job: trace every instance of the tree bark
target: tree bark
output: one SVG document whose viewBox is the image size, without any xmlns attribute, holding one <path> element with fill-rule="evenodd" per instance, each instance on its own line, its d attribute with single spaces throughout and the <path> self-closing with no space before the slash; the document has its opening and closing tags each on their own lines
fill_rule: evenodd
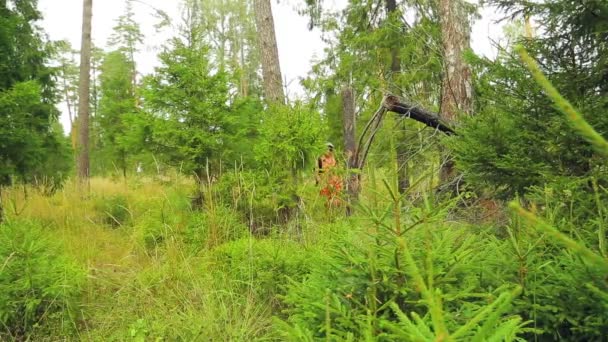
<svg viewBox="0 0 608 342">
<path fill-rule="evenodd" d="M 470 114 L 472 107 L 472 92 L 471 71 L 463 58 L 464 51 L 469 48 L 470 40 L 470 28 L 465 4 L 460 0 L 439 0 L 439 7 L 440 23 L 442 36 L 443 56 L 443 80 L 442 84 L 440 117 L 452 125 L 457 123 L 459 114 Z M 442 154 L 443 161 L 440 173 L 440 179 L 443 184 L 448 183 L 455 178 L 454 162 L 449 153 L 445 150 Z"/>
<path fill-rule="evenodd" d="M 262 66 L 264 90 L 266 101 L 270 104 L 285 104 L 285 98 L 278 54 L 278 50 L 270 0 L 254 0 L 254 8 Z"/>
<path fill-rule="evenodd" d="M 89 157 L 89 100 L 91 48 L 92 0 L 83 0 L 83 18 L 81 48 L 80 75 L 79 86 L 79 98 L 78 115 L 80 128 L 78 132 L 80 140 L 78 154 L 78 163 L 77 168 L 78 172 L 78 176 L 81 181 L 88 179 L 90 166 Z"/>
<path fill-rule="evenodd" d="M 360 174 L 358 173 L 357 160 L 356 129 L 355 106 L 355 101 L 352 87 L 344 87 L 342 90 L 343 114 L 344 143 L 348 169 L 345 188 L 346 188 L 348 199 L 346 210 L 347 215 L 350 216 L 353 212 L 353 205 L 357 202 L 360 189 Z"/>
</svg>

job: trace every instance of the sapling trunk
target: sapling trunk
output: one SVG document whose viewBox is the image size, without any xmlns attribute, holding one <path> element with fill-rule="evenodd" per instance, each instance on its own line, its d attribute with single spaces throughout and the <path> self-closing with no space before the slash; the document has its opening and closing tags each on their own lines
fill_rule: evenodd
<svg viewBox="0 0 608 342">
<path fill-rule="evenodd" d="M 0 224 L 2 224 L 4 220 L 4 211 L 3 207 L 2 194 L 3 187 L 4 186 L 0 185 Z"/>
</svg>

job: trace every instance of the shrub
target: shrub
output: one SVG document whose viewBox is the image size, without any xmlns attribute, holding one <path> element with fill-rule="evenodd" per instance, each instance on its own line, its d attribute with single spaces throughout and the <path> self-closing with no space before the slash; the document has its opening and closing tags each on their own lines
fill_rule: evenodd
<svg viewBox="0 0 608 342">
<path fill-rule="evenodd" d="M 557 244 L 551 239 L 537 232 L 532 225 L 514 220 L 509 230 L 510 249 L 506 249 L 500 269 L 509 273 L 502 275 L 500 281 L 510 280 L 518 282 L 524 290 L 523 295 L 515 301 L 514 311 L 533 322 L 536 332 L 526 337 L 543 340 L 596 341 L 608 335 L 608 317 L 605 313 L 608 308 L 608 285 L 606 281 L 606 272 L 581 258 L 574 252 Z M 605 216 L 607 191 L 597 188 L 593 190 L 595 181 L 591 179 L 574 180 L 565 178 L 559 182 L 543 187 L 532 188 L 526 200 L 542 220 L 583 246 L 600 255 L 605 255 Z"/>
<path fill-rule="evenodd" d="M 0 226 L 0 321 L 3 327 L 0 333 L 0 339 L 9 338 L 18 339 L 27 338 L 34 333 L 43 334 L 40 329 L 57 329 L 56 334 L 64 335 L 74 328 L 73 320 L 76 314 L 76 306 L 85 278 L 85 273 L 63 254 L 59 245 L 50 238 L 37 224 L 30 222 L 10 222 Z"/>
<path fill-rule="evenodd" d="M 351 227 L 351 234 L 340 237 L 324 248 L 328 253 L 313 262 L 310 273 L 303 281 L 290 283 L 284 297 L 286 321 L 277 320 L 277 329 L 287 338 L 355 340 L 429 340 L 448 339 L 449 331 L 454 333 L 453 340 L 481 340 L 494 338 L 498 340 L 512 340 L 520 329 L 521 321 L 520 317 L 504 315 L 519 291 L 517 285 L 508 283 L 500 288 L 483 287 L 485 273 L 492 273 L 498 257 L 496 240 L 462 226 L 456 228 L 441 223 L 451 205 L 426 208 L 406 208 L 408 214 L 397 220 L 389 215 L 394 210 L 388 207 L 383 215 L 373 212 L 368 213 L 373 222 L 364 229 Z M 398 221 L 400 229 L 394 230 Z"/>
<path fill-rule="evenodd" d="M 280 209 L 290 207 L 294 205 L 290 186 L 283 182 L 279 182 L 266 172 L 262 172 L 241 171 L 239 172 L 232 172 L 224 174 L 215 188 L 223 204 L 233 206 L 241 217 L 242 221 L 247 223 L 252 231 L 257 232 L 281 222 Z"/>
</svg>

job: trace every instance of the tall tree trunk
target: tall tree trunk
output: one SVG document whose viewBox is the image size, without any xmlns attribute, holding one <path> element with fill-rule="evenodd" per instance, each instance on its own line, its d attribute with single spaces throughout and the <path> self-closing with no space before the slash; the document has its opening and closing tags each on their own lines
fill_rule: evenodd
<svg viewBox="0 0 608 342">
<path fill-rule="evenodd" d="M 400 193 L 404 193 L 409 186 L 409 183 L 407 163 L 409 156 L 407 145 L 407 141 L 409 140 L 405 135 L 405 120 L 401 120 L 399 124 L 403 132 L 400 132 L 398 142 L 396 147 L 397 151 L 398 175 L 398 189 Z M 389 88 L 391 92 L 396 95 L 401 95 L 401 91 L 396 83 L 397 78 L 401 72 L 400 45 L 393 42 L 391 50 L 391 65 L 390 70 L 391 74 L 388 79 L 391 81 Z M 385 0 L 385 7 L 389 18 L 393 17 L 397 11 L 397 5 L 396 0 Z M 398 29 L 395 33 L 399 34 Z"/>
<path fill-rule="evenodd" d="M 262 66 L 265 97 L 268 103 L 281 104 L 285 104 L 285 98 L 280 67 L 276 38 L 270 0 L 254 0 L 254 8 Z"/>
<path fill-rule="evenodd" d="M 78 176 L 81 181 L 88 179 L 90 166 L 89 159 L 89 105 L 91 48 L 92 0 L 83 0 L 83 18 L 81 48 L 80 75 L 79 86 L 79 102 L 78 115 L 80 128 L 79 133 L 80 140 L 78 154 L 78 163 L 77 168 L 78 172 Z"/>
<path fill-rule="evenodd" d="M 346 189 L 348 197 L 348 203 L 346 209 L 346 213 L 350 216 L 353 212 L 353 205 L 357 202 L 360 188 L 360 175 L 357 171 L 357 150 L 356 136 L 355 100 L 352 87 L 348 86 L 343 88 L 341 93 L 343 105 L 343 121 L 344 141 L 345 151 L 347 159 L 347 165 L 348 171 L 346 175 Z"/>
<path fill-rule="evenodd" d="M 463 59 L 463 52 L 470 47 L 470 29 L 466 5 L 460 0 L 439 0 L 439 10 L 443 51 L 443 78 L 441 96 L 441 104 L 440 115 L 442 119 L 453 125 L 457 123 L 459 114 L 470 114 L 472 107 L 472 91 L 471 70 Z M 443 152 L 443 161 L 440 173 L 440 180 L 444 184 L 449 182 L 455 178 L 454 162 L 447 151 Z"/>
</svg>

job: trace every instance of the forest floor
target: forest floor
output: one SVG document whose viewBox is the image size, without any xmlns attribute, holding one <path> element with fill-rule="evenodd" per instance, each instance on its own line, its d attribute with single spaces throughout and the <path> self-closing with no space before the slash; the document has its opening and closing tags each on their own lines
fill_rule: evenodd
<svg viewBox="0 0 608 342">
<path fill-rule="evenodd" d="M 83 298 L 71 316 L 74 321 L 61 324 L 73 325 L 80 340 L 102 340 L 147 339 L 151 337 L 170 336 L 179 340 L 249 340 L 269 335 L 278 298 L 259 300 L 260 270 L 253 269 L 260 260 L 251 260 L 259 257 L 257 249 L 270 258 L 281 258 L 275 253 L 288 253 L 320 248 L 319 241 L 330 232 L 320 230 L 335 229 L 331 213 L 322 205 L 323 199 L 311 192 L 306 227 L 315 229 L 302 229 L 302 224 L 272 227 L 262 236 L 252 234 L 237 212 L 221 205 L 207 206 L 200 212 L 192 210 L 190 200 L 195 186 L 192 181 L 182 177 L 158 179 L 143 177 L 126 181 L 103 178 L 92 178 L 88 191 L 84 192 L 70 183 L 49 197 L 34 189 L 17 187 L 4 192 L 8 221 L 36 221 L 58 242 L 67 257 L 75 261 L 85 276 Z M 250 260 L 249 265 L 240 265 L 235 268 L 223 256 L 243 252 L 245 261 Z M 275 292 L 280 285 L 268 283 L 263 291 Z M 312 219 L 330 223 L 328 225 L 312 225 Z"/>
<path fill-rule="evenodd" d="M 455 341 L 484 340 L 513 340 L 518 336 L 602 336 L 606 317 L 586 314 L 587 307 L 599 313 L 608 305 L 603 290 L 603 261 L 574 241 L 566 248 L 512 216 L 498 202 L 432 198 L 432 179 L 419 181 L 406 197 L 395 196 L 396 180 L 371 174 L 366 183 L 354 216 L 346 217 L 344 207 L 326 208 L 313 179 L 300 186 L 301 202 L 298 214 L 287 222 L 280 222 L 280 210 L 272 198 L 258 198 L 239 187 L 222 188 L 220 183 L 203 186 L 203 208 L 192 210 L 195 183 L 180 175 L 160 179 L 149 177 L 123 179 L 93 178 L 85 191 L 70 182 L 50 196 L 36 188 L 13 187 L 3 192 L 6 221 L 0 234 L 0 288 L 0 319 L 5 324 L 0 339 L 27 340 L 147 341 L 152 340 L 215 341 L 287 340 L 312 341 L 329 334 L 332 340 L 358 340 L 367 336 L 372 340 L 416 340 L 413 336 L 427 336 L 420 340 L 435 340 L 452 330 Z M 550 213 L 562 207 L 561 199 L 545 202 L 544 212 Z M 575 298 L 589 298 L 583 301 L 571 299 L 573 284 L 582 284 Z M 563 314 L 575 304 L 581 306 Z M 407 317 L 401 310 L 411 310 Z"/>
</svg>

